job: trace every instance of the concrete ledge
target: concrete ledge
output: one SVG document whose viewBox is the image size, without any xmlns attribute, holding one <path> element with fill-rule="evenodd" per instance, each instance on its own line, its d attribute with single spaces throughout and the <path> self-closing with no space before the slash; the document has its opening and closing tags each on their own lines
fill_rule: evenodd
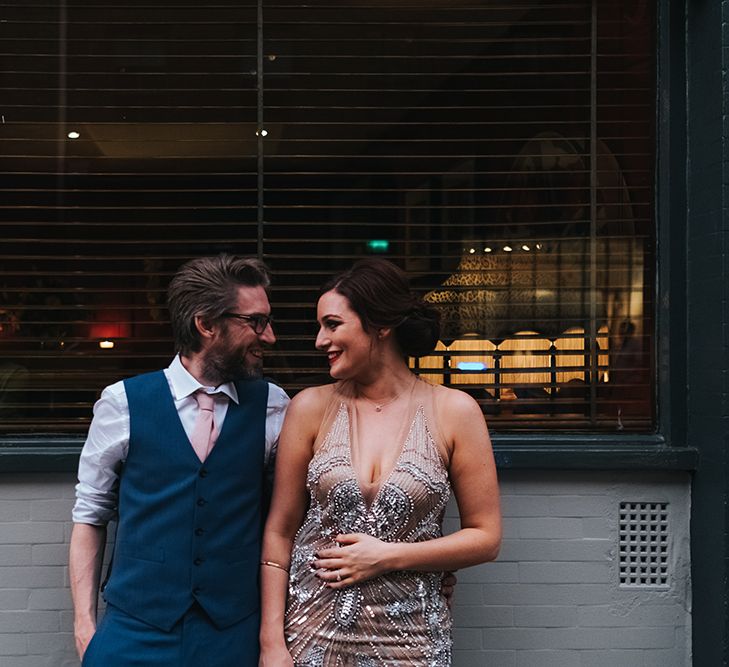
<svg viewBox="0 0 729 667">
<path fill-rule="evenodd" d="M 565 434 L 492 434 L 497 465 L 501 469 L 617 470 L 677 470 L 692 471 L 698 468 L 699 461 L 698 450 L 688 447 L 669 446 L 659 435 Z M 77 468 L 79 453 L 84 439 L 59 437 L 55 438 L 29 438 L 6 440 L 0 444 L 0 472 L 74 472 Z"/>
</svg>

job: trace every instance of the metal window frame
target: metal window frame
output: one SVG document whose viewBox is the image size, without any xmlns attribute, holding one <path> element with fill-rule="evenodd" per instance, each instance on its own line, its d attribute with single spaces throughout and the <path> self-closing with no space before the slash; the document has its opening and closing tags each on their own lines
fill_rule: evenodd
<svg viewBox="0 0 729 667">
<path fill-rule="evenodd" d="M 650 434 L 575 432 L 496 433 L 492 435 L 497 464 L 502 469 L 607 470 L 635 469 L 695 470 L 698 464 L 698 450 L 687 446 L 686 383 L 686 188 L 684 168 L 686 157 L 686 93 L 684 9 L 667 0 L 658 0 L 657 24 L 656 141 L 656 234 L 657 248 L 655 335 L 656 431 Z M 44 434 L 35 436 L 0 438 L 0 472 L 69 472 L 75 470 L 84 438 Z M 263 0 L 258 0 L 258 128 L 263 127 Z M 258 182 L 258 254 L 262 256 L 264 231 L 262 138 L 259 133 Z M 598 1 L 593 0 L 593 13 Z"/>
</svg>

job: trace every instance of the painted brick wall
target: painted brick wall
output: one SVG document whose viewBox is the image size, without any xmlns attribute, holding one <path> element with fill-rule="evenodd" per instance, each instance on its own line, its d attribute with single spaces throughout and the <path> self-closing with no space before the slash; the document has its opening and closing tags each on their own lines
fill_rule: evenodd
<svg viewBox="0 0 729 667">
<path fill-rule="evenodd" d="M 455 667 L 685 667 L 690 665 L 689 488 L 687 477 L 663 474 L 607 473 L 506 472 L 501 474 L 504 543 L 498 561 L 460 573 L 456 596 Z M 617 532 L 620 502 L 668 502 L 671 543 L 671 584 L 667 590 L 624 590 L 618 586 Z"/>
<path fill-rule="evenodd" d="M 501 474 L 505 536 L 499 561 L 460 572 L 454 607 L 455 667 L 689 667 L 690 631 L 688 564 L 688 478 L 682 475 L 619 473 L 549 473 L 507 472 Z M 0 477 L 0 667 L 74 667 L 78 664 L 73 651 L 71 606 L 66 563 L 74 479 L 67 475 L 4 475 Z M 671 586 L 668 590 L 635 592 L 617 587 L 617 534 L 619 502 L 669 502 L 671 546 Z M 448 529 L 458 525 L 454 503 L 448 512 Z"/>
</svg>

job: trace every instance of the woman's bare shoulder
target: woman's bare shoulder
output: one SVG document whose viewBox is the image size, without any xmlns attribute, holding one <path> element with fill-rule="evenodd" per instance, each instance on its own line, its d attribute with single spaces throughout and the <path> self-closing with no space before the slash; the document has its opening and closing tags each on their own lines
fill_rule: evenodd
<svg viewBox="0 0 729 667">
<path fill-rule="evenodd" d="M 295 414 L 308 415 L 315 419 L 322 416 L 332 399 L 336 390 L 336 384 L 327 384 L 329 385 L 312 386 L 299 391 L 292 400 L 288 411 Z"/>
<path fill-rule="evenodd" d="M 456 420 L 467 416 L 476 414 L 481 415 L 482 411 L 477 401 L 468 394 L 460 390 L 440 385 L 434 386 L 434 398 L 439 411 L 442 414 L 450 415 Z"/>
</svg>

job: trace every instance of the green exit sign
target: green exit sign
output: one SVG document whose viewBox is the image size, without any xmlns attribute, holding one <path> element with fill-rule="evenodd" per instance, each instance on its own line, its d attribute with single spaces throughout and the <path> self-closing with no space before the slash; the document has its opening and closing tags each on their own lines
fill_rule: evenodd
<svg viewBox="0 0 729 667">
<path fill-rule="evenodd" d="M 389 241 L 382 239 L 375 239 L 367 241 L 367 248 L 369 252 L 376 253 L 384 253 L 388 252 L 389 248 Z"/>
</svg>

